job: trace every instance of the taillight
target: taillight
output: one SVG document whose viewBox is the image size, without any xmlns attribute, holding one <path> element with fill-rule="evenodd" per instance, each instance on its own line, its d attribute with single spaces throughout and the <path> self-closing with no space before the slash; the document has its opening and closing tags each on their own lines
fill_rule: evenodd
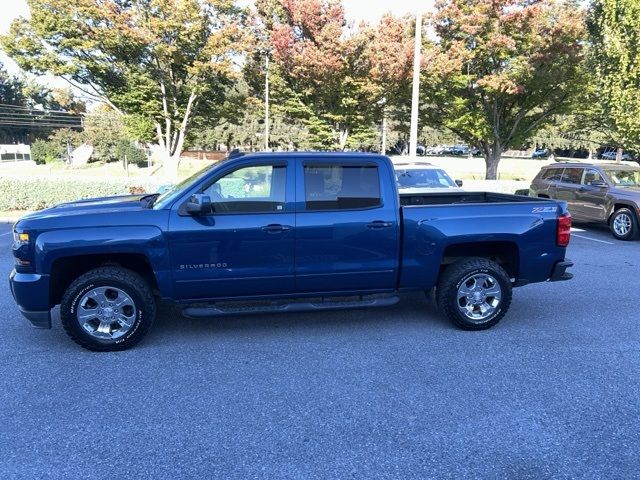
<svg viewBox="0 0 640 480">
<path fill-rule="evenodd" d="M 570 239 L 570 233 L 571 229 L 572 219 L 571 215 L 568 213 L 558 217 L 557 224 L 557 246 L 564 247 L 568 246 Z"/>
</svg>

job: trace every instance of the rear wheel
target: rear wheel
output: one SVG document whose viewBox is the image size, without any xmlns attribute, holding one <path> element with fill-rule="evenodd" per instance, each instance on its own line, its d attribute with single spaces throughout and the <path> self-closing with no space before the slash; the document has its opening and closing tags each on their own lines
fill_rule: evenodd
<svg viewBox="0 0 640 480">
<path fill-rule="evenodd" d="M 638 237 L 638 220 L 633 211 L 627 208 L 619 208 L 612 216 L 610 222 L 610 229 L 612 234 L 616 239 L 623 240 L 632 240 Z"/>
<path fill-rule="evenodd" d="M 102 267 L 90 271 L 76 279 L 69 287 L 62 298 L 60 311 L 63 327 L 69 336 L 82 347 L 95 351 L 112 351 L 128 349 L 138 343 L 146 334 L 154 321 L 156 310 L 155 299 L 146 281 L 135 272 L 119 267 Z"/>
<path fill-rule="evenodd" d="M 483 258 L 466 258 L 458 261 L 448 266 L 441 276 L 437 288 L 437 300 L 440 309 L 454 324 L 463 329 L 470 330 L 477 330 L 486 329 L 498 323 L 506 313 L 510 305 L 512 296 L 512 286 L 508 275 L 501 266 L 490 260 Z"/>
</svg>

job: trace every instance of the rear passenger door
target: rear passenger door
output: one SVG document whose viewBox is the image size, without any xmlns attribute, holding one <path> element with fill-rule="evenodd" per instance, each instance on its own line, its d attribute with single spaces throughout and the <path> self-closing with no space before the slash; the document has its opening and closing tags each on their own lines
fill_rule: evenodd
<svg viewBox="0 0 640 480">
<path fill-rule="evenodd" d="M 302 159 L 297 163 L 296 242 L 295 265 L 297 292 L 361 291 L 366 290 L 389 290 L 395 288 L 399 258 L 399 212 L 394 187 L 391 183 L 392 175 L 387 164 L 380 160 L 370 159 L 341 161 L 333 159 Z"/>
<path fill-rule="evenodd" d="M 555 198 L 557 186 L 560 182 L 564 168 L 549 168 L 542 171 L 539 179 L 534 179 L 533 185 L 538 196 L 546 195 L 550 198 Z"/>
<path fill-rule="evenodd" d="M 580 186 L 584 169 L 579 167 L 566 167 L 564 170 L 560 184 L 557 185 L 555 199 L 567 201 L 570 213 L 576 212 L 577 199 L 576 194 Z"/>
</svg>

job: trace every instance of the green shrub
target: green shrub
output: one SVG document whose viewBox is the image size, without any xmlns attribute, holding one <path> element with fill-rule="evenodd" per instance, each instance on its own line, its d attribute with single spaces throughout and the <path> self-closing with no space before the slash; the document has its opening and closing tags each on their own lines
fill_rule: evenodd
<svg viewBox="0 0 640 480">
<path fill-rule="evenodd" d="M 126 155 L 126 157 L 129 165 L 136 165 L 140 167 L 146 167 L 148 162 L 147 156 L 144 151 L 139 148 L 135 147 L 132 143 L 127 140 L 122 140 L 118 142 L 115 150 L 116 156 L 123 162 Z"/>
<path fill-rule="evenodd" d="M 17 210 L 37 210 L 49 207 L 61 203 L 86 198 L 126 194 L 143 190 L 147 192 L 155 192 L 155 185 L 142 183 L 139 179 L 107 179 L 102 181 L 71 178 L 34 178 L 0 177 L 0 211 Z"/>
<path fill-rule="evenodd" d="M 31 144 L 31 158 L 38 164 L 43 164 L 61 161 L 64 151 L 56 142 L 38 139 Z"/>
</svg>

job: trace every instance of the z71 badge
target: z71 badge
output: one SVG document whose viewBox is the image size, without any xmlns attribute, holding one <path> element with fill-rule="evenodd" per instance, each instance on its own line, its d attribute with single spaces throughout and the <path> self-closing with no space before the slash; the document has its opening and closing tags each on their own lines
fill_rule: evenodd
<svg viewBox="0 0 640 480">
<path fill-rule="evenodd" d="M 553 213 L 557 212 L 557 207 L 550 207 L 546 206 L 548 207 L 536 207 L 532 209 L 532 213 Z"/>
</svg>

